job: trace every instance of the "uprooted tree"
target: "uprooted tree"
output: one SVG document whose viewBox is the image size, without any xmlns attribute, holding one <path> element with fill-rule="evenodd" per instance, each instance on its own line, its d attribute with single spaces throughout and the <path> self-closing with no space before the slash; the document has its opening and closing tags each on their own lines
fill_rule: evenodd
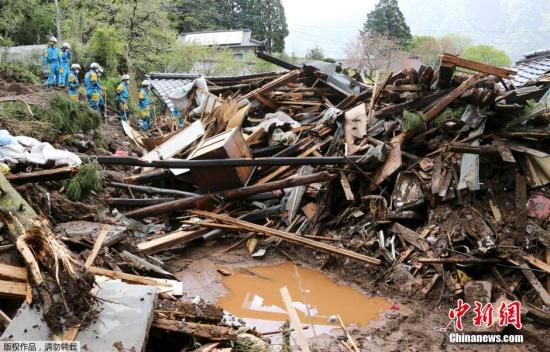
<svg viewBox="0 0 550 352">
<path fill-rule="evenodd" d="M 15 244 L 24 261 L 28 271 L 33 290 L 33 304 L 40 303 L 42 306 L 43 316 L 53 335 L 58 335 L 72 327 L 88 324 L 96 315 L 95 300 L 92 290 L 94 283 L 94 276 L 80 263 L 73 256 L 65 244 L 57 239 L 45 217 L 39 215 L 33 209 L 10 184 L 4 176 L 0 174 L 0 220 L 6 225 L 11 239 Z"/>
</svg>

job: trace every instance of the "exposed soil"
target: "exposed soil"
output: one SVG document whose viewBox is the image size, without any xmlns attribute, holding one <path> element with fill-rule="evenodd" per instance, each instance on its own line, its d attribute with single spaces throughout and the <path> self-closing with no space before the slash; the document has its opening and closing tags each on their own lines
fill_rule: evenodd
<svg viewBox="0 0 550 352">
<path fill-rule="evenodd" d="M 373 279 L 373 271 L 364 265 L 348 262 L 340 267 L 336 261 L 327 263 L 322 269 L 331 279 L 340 284 L 348 285 L 365 294 L 386 297 L 394 303 L 393 309 L 382 315 L 379 320 L 372 321 L 367 328 L 350 326 L 348 330 L 358 344 L 361 351 L 495 351 L 548 351 L 549 345 L 550 331 L 537 329 L 527 326 L 523 332 L 526 342 L 520 345 L 451 345 L 445 335 L 454 329 L 449 325 L 448 310 L 457 303 L 444 300 L 437 306 L 441 291 L 441 285 L 436 285 L 426 300 L 420 301 L 414 298 L 410 298 L 394 284 L 381 282 L 375 283 Z M 234 242 L 233 240 L 223 240 L 216 242 L 209 242 L 187 247 L 178 255 L 181 259 L 171 261 L 169 267 L 184 284 L 184 300 L 190 300 L 197 296 L 213 301 L 226 294 L 227 290 L 222 283 L 223 275 L 216 270 L 222 268 L 232 271 L 250 267 L 279 264 L 289 259 L 278 250 L 270 248 L 264 258 L 257 260 L 253 259 L 244 245 L 225 253 L 220 253 Z M 283 244 L 281 248 L 295 262 L 305 267 L 320 270 L 324 261 L 323 254 L 316 260 L 309 249 L 297 249 Z M 315 351 L 348 351 L 339 341 L 342 332 L 335 329 L 332 336 L 323 335 L 310 340 Z M 342 304 L 353 304 L 353 302 L 342 302 Z"/>
</svg>

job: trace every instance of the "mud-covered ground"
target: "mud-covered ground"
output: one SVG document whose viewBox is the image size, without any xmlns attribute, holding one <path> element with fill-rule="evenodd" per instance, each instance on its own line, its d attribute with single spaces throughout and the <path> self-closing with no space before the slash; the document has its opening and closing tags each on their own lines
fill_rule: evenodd
<svg viewBox="0 0 550 352">
<path fill-rule="evenodd" d="M 382 282 L 373 282 L 373 269 L 362 265 L 348 262 L 341 266 L 335 261 L 324 266 L 323 271 L 337 283 L 348 285 L 365 294 L 385 297 L 394 303 L 395 310 L 391 310 L 380 316 L 379 320 L 372 321 L 367 328 L 350 326 L 348 330 L 358 344 L 361 351 L 482 351 L 486 352 L 499 351 L 550 351 L 550 330 L 537 328 L 529 323 L 525 324 L 523 332 L 526 343 L 511 345 L 454 345 L 449 343 L 446 334 L 452 332 L 453 328 L 449 323 L 448 310 L 457 303 L 443 300 L 438 306 L 442 286 L 437 284 L 425 300 L 417 300 L 393 285 Z M 234 239 L 226 239 L 215 242 L 197 243 L 182 250 L 179 255 L 180 259 L 171 261 L 169 266 L 184 284 L 185 299 L 191 299 L 197 295 L 213 301 L 228 293 L 222 282 L 222 274 L 216 269 L 225 268 L 231 271 L 253 266 L 272 265 L 291 260 L 309 268 L 319 270 L 323 262 L 321 254 L 318 260 L 308 260 L 314 257 L 309 249 L 298 249 L 283 244 L 281 248 L 289 257 L 277 249 L 269 248 L 264 258 L 257 260 L 252 258 L 244 244 L 228 252 L 223 251 L 237 241 Z M 349 351 L 341 344 L 342 332 L 335 329 L 332 336 L 322 335 L 309 341 L 315 351 Z M 342 302 L 342 304 L 353 304 L 353 302 Z"/>
</svg>

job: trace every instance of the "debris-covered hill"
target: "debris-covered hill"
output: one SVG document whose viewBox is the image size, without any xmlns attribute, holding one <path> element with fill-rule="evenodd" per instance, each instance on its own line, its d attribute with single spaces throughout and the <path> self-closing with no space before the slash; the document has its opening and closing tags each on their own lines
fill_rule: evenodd
<svg viewBox="0 0 550 352">
<path fill-rule="evenodd" d="M 9 225 L 24 217 L 23 230 L 35 234 L 31 241 L 11 226 L 4 227 L 6 252 L 14 241 L 31 275 L 35 304 L 50 307 L 39 274 L 43 273 L 60 296 L 81 279 L 88 284 L 86 272 L 95 274 L 99 289 L 82 293 L 92 316 L 112 322 L 107 301 L 120 299 L 140 310 L 139 318 L 134 316 L 138 340 L 112 341 L 120 347 L 141 349 L 150 331 L 149 349 L 170 344 L 175 351 L 213 343 L 218 348 L 235 348 L 248 344 L 268 348 L 261 331 L 230 325 L 220 309 L 199 299 L 189 302 L 178 299 L 187 284 L 176 280 L 175 263 L 218 257 L 246 243 L 247 249 L 236 262 L 280 257 L 340 275 L 368 292 L 386 295 L 424 315 L 419 302 L 435 309 L 430 314 L 440 324 L 459 298 L 473 305 L 475 300 L 499 307 L 520 301 L 525 328 L 499 327 L 499 332 L 524 334 L 530 348 L 542 348 L 550 319 L 548 286 L 550 239 L 548 228 L 550 217 L 550 123 L 547 107 L 549 82 L 546 76 L 518 88 L 510 84 L 515 72 L 443 54 L 440 67 L 423 67 L 380 76 L 372 84 L 360 83 L 336 71 L 336 65 L 312 61 L 300 68 L 260 52 L 261 57 L 288 69 L 283 73 L 234 77 L 203 77 L 151 74 L 154 93 L 169 107 L 176 106 L 182 114 L 181 122 L 160 112 L 148 133 L 141 133 L 111 115 L 105 120 L 81 105 L 66 104 L 64 94 L 29 86 L 33 93 L 0 97 L 0 123 L 10 132 L 7 145 L 24 145 L 20 133 L 39 133 L 59 151 L 69 152 L 85 164 L 67 165 L 51 160 L 39 165 L 24 152 L 8 165 L 12 172 L 0 178 L 10 195 L 0 200 Z M 45 318 L 53 332 L 70 332 L 86 340 L 86 332 L 100 327 L 72 305 L 67 305 L 62 324 Z M 376 340 L 364 338 L 365 329 L 343 338 L 348 349 L 384 348 L 383 329 L 401 343 L 408 337 L 390 323 L 371 328 Z M 446 330 L 418 337 L 419 343 L 445 350 Z M 20 273 L 10 278 L 22 285 L 28 280 L 20 262 L 9 261 L 3 270 Z M 395 308 L 390 315 L 410 330 L 419 320 Z M 50 253 L 61 253 L 63 278 L 55 280 Z M 24 131 L 21 126 L 40 123 L 52 128 L 51 140 L 38 125 Z M 290 326 L 295 329 L 308 317 L 290 315 Z M 119 285 L 121 297 L 109 290 L 110 285 Z M 42 95 L 50 107 L 33 103 Z M 103 310 L 97 311 L 92 297 L 98 297 Z M 21 298 L 29 294 L 26 287 L 15 295 Z M 209 253 L 218 244 L 224 244 L 224 250 Z M 18 333 L 13 322 L 5 331 Z M 158 294 L 159 302 L 143 298 Z M 98 277 L 122 279 L 124 284 Z M 32 214 L 18 212 L 33 206 Z M 75 328 L 75 319 L 84 323 Z"/>
</svg>

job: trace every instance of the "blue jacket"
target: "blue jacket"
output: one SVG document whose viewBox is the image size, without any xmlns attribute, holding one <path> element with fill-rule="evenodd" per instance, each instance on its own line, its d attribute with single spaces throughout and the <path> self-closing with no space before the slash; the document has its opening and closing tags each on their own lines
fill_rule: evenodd
<svg viewBox="0 0 550 352">
<path fill-rule="evenodd" d="M 129 91 L 128 84 L 124 82 L 121 82 L 117 87 L 116 89 L 117 99 L 120 102 L 124 102 L 128 101 L 129 97 Z"/>
<path fill-rule="evenodd" d="M 78 76 L 77 72 L 71 70 L 69 74 L 68 81 L 68 85 L 70 90 L 75 90 L 79 88 L 79 85 Z"/>
<path fill-rule="evenodd" d="M 60 62 L 60 50 L 57 48 L 53 46 L 48 46 L 44 51 L 43 57 L 42 60 L 44 65 L 48 65 L 56 63 L 59 64 Z"/>
<path fill-rule="evenodd" d="M 142 109 L 148 108 L 149 106 L 149 90 L 144 88 L 141 88 L 139 92 L 139 107 Z"/>
<path fill-rule="evenodd" d="M 94 89 L 98 87 L 98 78 L 97 73 L 93 70 L 91 69 L 86 73 L 85 78 L 85 86 L 87 91 Z"/>
<path fill-rule="evenodd" d="M 61 51 L 61 62 L 63 66 L 69 66 L 71 62 L 72 56 L 71 52 L 68 50 L 64 51 Z"/>
</svg>

